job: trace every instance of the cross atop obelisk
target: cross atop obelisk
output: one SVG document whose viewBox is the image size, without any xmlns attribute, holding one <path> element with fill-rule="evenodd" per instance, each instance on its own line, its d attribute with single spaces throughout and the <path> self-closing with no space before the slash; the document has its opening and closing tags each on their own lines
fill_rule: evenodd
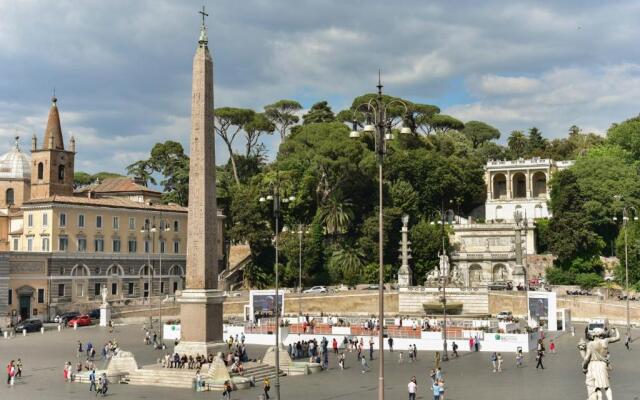
<svg viewBox="0 0 640 400">
<path fill-rule="evenodd" d="M 201 47 L 206 47 L 208 42 L 208 39 L 206 31 L 205 17 L 210 15 L 205 11 L 205 7 L 203 4 L 202 10 L 198 12 L 198 13 L 202 15 L 202 19 L 201 30 L 200 34 L 199 43 Z"/>
</svg>

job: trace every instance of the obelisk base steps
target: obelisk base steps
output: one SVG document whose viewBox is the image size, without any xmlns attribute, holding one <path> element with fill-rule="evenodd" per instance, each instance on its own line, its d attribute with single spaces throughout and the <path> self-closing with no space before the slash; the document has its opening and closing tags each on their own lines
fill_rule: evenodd
<svg viewBox="0 0 640 400">
<path fill-rule="evenodd" d="M 184 289 L 176 299 L 180 304 L 181 336 L 181 340 L 175 350 L 178 354 L 197 355 L 215 354 L 226 349 L 223 337 L 223 328 L 222 319 L 224 295 L 222 291 L 214 289 Z"/>
</svg>

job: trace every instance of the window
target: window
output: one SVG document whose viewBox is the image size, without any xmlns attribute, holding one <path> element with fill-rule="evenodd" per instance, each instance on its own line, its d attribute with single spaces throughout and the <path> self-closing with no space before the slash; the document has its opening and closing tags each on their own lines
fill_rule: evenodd
<svg viewBox="0 0 640 400">
<path fill-rule="evenodd" d="M 118 287 L 117 283 L 112 283 L 111 286 L 111 295 L 117 295 L 118 291 Z"/>
<path fill-rule="evenodd" d="M 128 293 L 129 295 L 133 295 L 134 293 L 134 284 L 133 282 L 129 282 L 128 285 Z"/>
<path fill-rule="evenodd" d="M 33 252 L 33 237 L 28 237 L 27 240 L 27 251 L 31 252 L 32 250 Z"/>
<path fill-rule="evenodd" d="M 129 229 L 131 230 L 135 230 L 135 218 L 129 218 Z"/>
<path fill-rule="evenodd" d="M 161 282 L 160 285 L 160 293 L 163 294 L 164 294 L 165 288 L 165 282 Z"/>
<path fill-rule="evenodd" d="M 48 237 L 44 237 L 43 239 L 42 237 L 42 251 L 47 252 L 49 251 L 49 239 Z"/>
<path fill-rule="evenodd" d="M 113 252 L 118 253 L 121 251 L 121 244 L 120 239 L 113 239 L 112 244 L 112 246 Z"/>
<path fill-rule="evenodd" d="M 174 222 L 174 232 L 178 232 L 179 230 L 179 222 L 180 221 L 176 220 Z"/>
<path fill-rule="evenodd" d="M 86 241 L 87 240 L 83 238 L 79 238 L 78 240 L 77 238 L 77 248 L 78 252 L 86 252 L 87 248 Z"/>
<path fill-rule="evenodd" d="M 61 297 L 65 296 L 65 284 L 58 284 L 58 296 Z"/>
<path fill-rule="evenodd" d="M 137 250 L 137 244 L 136 240 L 129 240 L 128 243 L 128 249 L 129 253 L 135 253 Z"/>
<path fill-rule="evenodd" d="M 42 213 L 42 223 L 43 227 L 48 227 L 48 214 L 44 213 L 43 215 Z"/>
<path fill-rule="evenodd" d="M 150 221 L 149 219 L 145 219 L 144 224 L 144 228 L 145 230 L 149 230 L 150 228 Z"/>
<path fill-rule="evenodd" d="M 119 229 L 119 217 L 113 217 L 113 221 L 112 226 L 113 224 L 113 229 Z"/>
<path fill-rule="evenodd" d="M 96 228 L 98 228 L 98 229 L 102 228 L 102 216 L 96 216 Z"/>
<path fill-rule="evenodd" d="M 149 253 L 150 252 L 151 244 L 149 240 L 145 240 L 144 243 L 144 251 L 145 253 Z"/>
<path fill-rule="evenodd" d="M 100 296 L 101 294 L 101 284 L 99 283 L 95 283 L 94 286 L 94 295 L 96 296 Z"/>
<path fill-rule="evenodd" d="M 8 305 L 12 305 L 12 289 L 8 289 Z"/>
<path fill-rule="evenodd" d="M 149 284 L 148 282 L 144 282 L 143 293 L 143 297 L 149 297 Z"/>
<path fill-rule="evenodd" d="M 178 289 L 178 283 L 179 282 L 175 281 L 173 283 L 173 293 L 175 293 Z"/>
<path fill-rule="evenodd" d="M 33 226 L 33 214 L 28 214 L 27 217 L 27 227 L 32 228 Z"/>
<path fill-rule="evenodd" d="M 65 227 L 66 225 L 66 215 L 65 213 L 61 213 L 59 216 L 59 226 L 61 227 Z"/>
<path fill-rule="evenodd" d="M 19 239 L 17 238 L 13 238 L 13 249 L 14 251 L 18 251 L 19 247 Z"/>
<path fill-rule="evenodd" d="M 173 246 L 174 248 L 174 253 L 179 253 L 179 246 L 180 248 L 179 244 L 180 244 L 178 240 L 174 240 Z"/>
<path fill-rule="evenodd" d="M 163 220 L 161 220 L 159 224 L 160 231 L 164 231 L 165 229 L 165 221 Z"/>
<path fill-rule="evenodd" d="M 104 252 L 104 240 L 101 238 L 99 238 L 94 240 L 94 246 L 95 252 Z"/>
<path fill-rule="evenodd" d="M 42 162 L 41 161 L 38 165 L 37 170 L 37 178 L 38 180 L 42 180 L 43 179 L 44 171 L 44 166 Z"/>
<path fill-rule="evenodd" d="M 83 214 L 79 214 L 78 217 L 78 227 L 82 227 L 81 228 L 85 226 L 85 216 Z"/>
<path fill-rule="evenodd" d="M 64 165 L 60 165 L 58 168 L 58 177 L 59 181 L 64 181 L 65 177 L 65 167 Z"/>
<path fill-rule="evenodd" d="M 45 293 L 45 292 L 43 288 L 39 288 L 38 291 L 37 296 L 37 300 L 39 304 L 43 304 L 45 300 L 44 301 Z"/>
<path fill-rule="evenodd" d="M 9 205 L 13 205 L 15 201 L 14 197 L 14 189 L 10 188 L 6 190 L 6 204 Z"/>
<path fill-rule="evenodd" d="M 162 240 L 160 242 L 160 253 L 165 253 L 165 242 L 166 241 Z"/>
<path fill-rule="evenodd" d="M 67 251 L 68 249 L 68 238 L 66 237 L 60 237 L 59 240 L 59 246 L 58 250 L 61 251 Z M 61 274 L 62 276 L 62 273 Z"/>
</svg>

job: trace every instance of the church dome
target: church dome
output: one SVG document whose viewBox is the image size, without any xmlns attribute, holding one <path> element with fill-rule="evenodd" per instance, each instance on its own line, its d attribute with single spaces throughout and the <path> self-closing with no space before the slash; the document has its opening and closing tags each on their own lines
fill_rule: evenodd
<svg viewBox="0 0 640 400">
<path fill-rule="evenodd" d="M 25 153 L 21 151 L 18 141 L 16 137 L 16 143 L 12 150 L 0 157 L 0 179 L 30 179 L 31 175 L 31 157 Z"/>
</svg>

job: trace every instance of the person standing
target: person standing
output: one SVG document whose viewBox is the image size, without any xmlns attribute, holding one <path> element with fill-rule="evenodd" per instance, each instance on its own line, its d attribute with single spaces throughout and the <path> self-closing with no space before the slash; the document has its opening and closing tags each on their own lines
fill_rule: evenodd
<svg viewBox="0 0 640 400">
<path fill-rule="evenodd" d="M 333 347 L 334 354 L 338 354 L 338 343 L 336 339 L 337 338 L 333 338 L 332 343 L 332 349 Z"/>
<path fill-rule="evenodd" d="M 13 366 L 14 361 L 12 359 L 8 364 L 6 368 L 7 376 L 7 385 L 10 385 L 11 381 L 11 370 Z"/>
<path fill-rule="evenodd" d="M 440 367 L 440 363 L 441 359 L 440 352 L 436 351 L 434 357 L 434 367 L 437 369 L 441 368 Z"/>
<path fill-rule="evenodd" d="M 271 399 L 270 398 L 269 394 L 270 386 L 270 382 L 269 377 L 265 377 L 263 382 L 263 386 L 265 398 L 267 400 Z"/>
<path fill-rule="evenodd" d="M 372 362 L 373 361 L 374 343 L 373 337 L 370 337 L 369 344 L 369 358 Z"/>
<path fill-rule="evenodd" d="M 101 388 L 101 393 L 102 397 L 106 396 L 106 394 L 108 390 L 108 383 L 109 383 L 107 378 L 106 373 L 103 373 L 100 378 Z"/>
<path fill-rule="evenodd" d="M 544 369 L 543 363 L 542 363 L 544 355 L 544 350 L 539 350 L 537 351 L 536 362 L 537 360 L 536 369 L 540 368 L 543 369 Z"/>
<path fill-rule="evenodd" d="M 408 384 L 408 388 L 409 400 L 415 400 L 416 398 L 417 385 L 415 376 L 413 376 Z"/>
<path fill-rule="evenodd" d="M 550 349 L 551 353 L 555 354 L 556 352 L 556 348 L 555 344 L 553 340 L 551 340 L 550 343 Z"/>
<path fill-rule="evenodd" d="M 20 358 L 18 358 L 16 363 L 15 366 L 16 372 L 15 376 L 21 378 L 22 376 L 22 370 L 23 366 L 22 362 Z"/>
<path fill-rule="evenodd" d="M 479 350 L 479 339 L 477 335 L 476 335 L 474 339 L 474 346 L 475 352 L 478 352 Z"/>
<path fill-rule="evenodd" d="M 393 352 L 393 338 L 391 337 L 388 338 L 388 343 L 390 352 Z"/>
<path fill-rule="evenodd" d="M 432 386 L 433 399 L 436 400 L 440 400 L 440 389 L 439 382 L 435 380 Z"/>
<path fill-rule="evenodd" d="M 523 364 L 523 353 L 521 348 L 518 348 L 516 358 L 516 367 L 520 368 Z"/>
<path fill-rule="evenodd" d="M 445 398 L 445 389 L 444 382 L 441 378 L 438 382 L 439 390 L 439 400 L 444 400 Z"/>
<path fill-rule="evenodd" d="M 367 362 L 366 357 L 362 356 L 361 359 L 361 364 L 362 374 L 363 374 L 369 370 L 369 368 Z"/>
<path fill-rule="evenodd" d="M 624 344 L 626 349 L 629 350 L 630 350 L 630 346 L 631 338 L 629 333 L 626 333 L 625 338 Z"/>
<path fill-rule="evenodd" d="M 493 368 L 493 369 L 494 374 L 497 370 L 497 353 L 495 352 L 494 351 L 491 355 L 491 360 Z"/>
<path fill-rule="evenodd" d="M 96 381 L 95 370 L 92 370 L 90 374 L 89 373 L 89 378 L 90 384 L 89 391 L 97 391 L 96 385 Z"/>
<path fill-rule="evenodd" d="M 502 372 L 502 368 L 503 358 L 500 352 L 499 354 L 498 352 L 497 357 L 497 368 L 498 372 Z"/>
<path fill-rule="evenodd" d="M 456 342 L 454 340 L 452 344 L 453 356 L 457 358 L 459 357 L 457 350 L 458 350 L 458 346 Z"/>
<path fill-rule="evenodd" d="M 470 337 L 469 340 L 469 351 L 473 351 L 474 345 L 474 341 L 473 337 Z"/>
</svg>

